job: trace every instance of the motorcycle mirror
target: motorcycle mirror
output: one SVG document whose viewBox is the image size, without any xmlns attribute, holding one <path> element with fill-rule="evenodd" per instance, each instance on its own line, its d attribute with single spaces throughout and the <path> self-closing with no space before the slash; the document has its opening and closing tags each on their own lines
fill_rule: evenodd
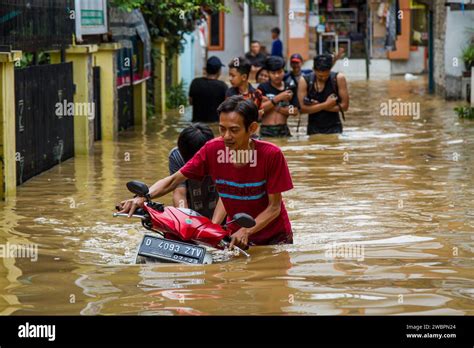
<svg viewBox="0 0 474 348">
<path fill-rule="evenodd" d="M 241 227 L 248 228 L 254 227 L 256 224 L 256 223 L 253 217 L 245 213 L 238 213 L 233 216 L 233 221 Z"/>
<path fill-rule="evenodd" d="M 126 185 L 129 191 L 141 197 L 147 197 L 149 193 L 149 190 L 147 185 L 142 182 L 138 181 L 131 181 L 126 184 Z"/>
</svg>

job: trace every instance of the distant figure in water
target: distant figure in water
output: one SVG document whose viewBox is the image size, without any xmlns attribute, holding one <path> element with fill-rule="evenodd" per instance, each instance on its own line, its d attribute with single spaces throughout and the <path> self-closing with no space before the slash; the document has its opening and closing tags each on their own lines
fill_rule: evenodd
<svg viewBox="0 0 474 348">
<path fill-rule="evenodd" d="M 313 65 L 313 73 L 300 77 L 298 85 L 298 95 L 301 112 L 309 114 L 308 118 L 307 135 L 320 133 L 324 134 L 339 133 L 343 132 L 343 126 L 340 116 L 340 112 L 344 119 L 344 112 L 348 110 L 349 106 L 349 97 L 346 80 L 342 73 L 330 72 L 334 64 L 333 56 L 328 54 L 323 54 L 314 58 Z"/>
<path fill-rule="evenodd" d="M 228 88 L 225 82 L 219 80 L 223 64 L 218 57 L 212 56 L 207 60 L 206 69 L 206 76 L 195 78 L 190 85 L 189 94 L 189 102 L 193 109 L 192 122 L 217 122 L 218 120 L 217 108 L 224 100 Z"/>
</svg>

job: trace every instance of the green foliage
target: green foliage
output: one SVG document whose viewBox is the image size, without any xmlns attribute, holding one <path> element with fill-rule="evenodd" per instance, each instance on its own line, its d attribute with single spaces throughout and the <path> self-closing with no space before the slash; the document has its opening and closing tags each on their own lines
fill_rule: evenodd
<svg viewBox="0 0 474 348">
<path fill-rule="evenodd" d="M 455 107 L 454 110 L 457 114 L 459 118 L 472 119 L 474 119 L 474 108 L 469 106 L 457 106 L 459 107 Z"/>
<path fill-rule="evenodd" d="M 183 48 L 183 36 L 187 33 L 194 31 L 195 27 L 197 21 L 205 17 L 203 12 L 212 13 L 216 11 L 230 12 L 230 9 L 224 6 L 224 1 L 218 0 L 113 0 L 112 4 L 117 7 L 129 11 L 135 8 L 139 8 L 145 17 L 152 40 L 161 37 L 166 39 L 166 55 L 169 58 L 181 52 Z M 269 8 L 262 0 L 234 0 L 240 3 L 246 2 L 258 11 L 263 11 Z"/>
<path fill-rule="evenodd" d="M 32 53 L 24 52 L 20 61 L 19 60 L 19 64 L 15 63 L 15 67 L 18 68 L 26 68 L 26 67 L 34 65 L 34 53 Z M 39 52 L 37 57 L 37 63 L 38 65 L 49 64 L 50 62 L 50 55 L 47 53 L 43 52 Z"/>
<path fill-rule="evenodd" d="M 146 0 L 111 0 L 110 2 L 113 7 L 116 7 L 129 12 L 133 10 L 141 7 L 145 1 Z"/>
<path fill-rule="evenodd" d="M 470 71 L 474 63 L 474 44 L 470 44 L 470 45 L 464 48 L 462 52 L 462 56 L 464 61 L 466 70 Z"/>
<path fill-rule="evenodd" d="M 170 109 L 176 109 L 180 107 L 181 106 L 187 106 L 188 104 L 188 99 L 187 97 L 185 85 L 183 80 L 181 80 L 178 84 L 169 88 L 168 87 L 166 99 L 167 98 L 166 104 L 167 102 L 167 108 Z"/>
<path fill-rule="evenodd" d="M 197 0 L 190 1 L 188 0 L 148 0 L 141 8 L 149 29 L 152 38 L 157 38 L 159 37 L 166 38 L 166 54 L 168 58 L 180 53 L 183 48 L 182 42 L 184 34 L 194 31 L 197 20 L 204 18 L 203 9 L 210 12 L 217 11 L 229 11 L 220 1 L 216 0 L 209 1 Z"/>
</svg>

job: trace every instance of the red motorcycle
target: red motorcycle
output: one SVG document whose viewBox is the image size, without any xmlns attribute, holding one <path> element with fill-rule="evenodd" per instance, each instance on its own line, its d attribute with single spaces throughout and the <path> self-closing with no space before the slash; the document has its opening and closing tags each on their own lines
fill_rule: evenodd
<svg viewBox="0 0 474 348">
<path fill-rule="evenodd" d="M 212 223 L 210 219 L 190 209 L 170 207 L 156 202 L 152 202 L 147 185 L 138 181 L 129 181 L 126 186 L 130 192 L 146 199 L 143 209 L 137 209 L 132 216 L 141 219 L 142 225 L 148 230 L 157 234 L 145 234 L 138 248 L 137 253 L 136 263 L 159 262 L 169 262 L 199 264 L 212 264 L 212 257 L 207 247 L 223 250 L 230 245 L 230 233 L 227 229 L 228 225 L 234 223 L 242 227 L 249 228 L 255 226 L 255 221 L 250 215 L 243 213 L 235 214 L 232 220 L 224 226 Z M 250 255 L 238 247 L 233 247 L 249 258 Z M 113 213 L 114 217 L 123 216 L 128 217 L 127 213 Z"/>
</svg>

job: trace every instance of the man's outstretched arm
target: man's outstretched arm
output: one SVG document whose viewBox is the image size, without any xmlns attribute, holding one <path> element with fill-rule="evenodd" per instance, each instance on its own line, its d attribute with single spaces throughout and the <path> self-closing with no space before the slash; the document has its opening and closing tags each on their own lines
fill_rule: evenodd
<svg viewBox="0 0 474 348">
<path fill-rule="evenodd" d="M 176 173 L 158 181 L 149 188 L 149 193 L 152 198 L 157 198 L 162 196 L 174 190 L 179 184 L 183 182 L 188 179 L 180 172 L 182 171 L 177 171 Z M 145 201 L 145 197 L 136 197 L 136 198 L 125 200 L 120 202 L 119 206 L 120 210 L 119 213 L 128 213 L 130 218 L 138 207 L 142 207 Z"/>
</svg>

